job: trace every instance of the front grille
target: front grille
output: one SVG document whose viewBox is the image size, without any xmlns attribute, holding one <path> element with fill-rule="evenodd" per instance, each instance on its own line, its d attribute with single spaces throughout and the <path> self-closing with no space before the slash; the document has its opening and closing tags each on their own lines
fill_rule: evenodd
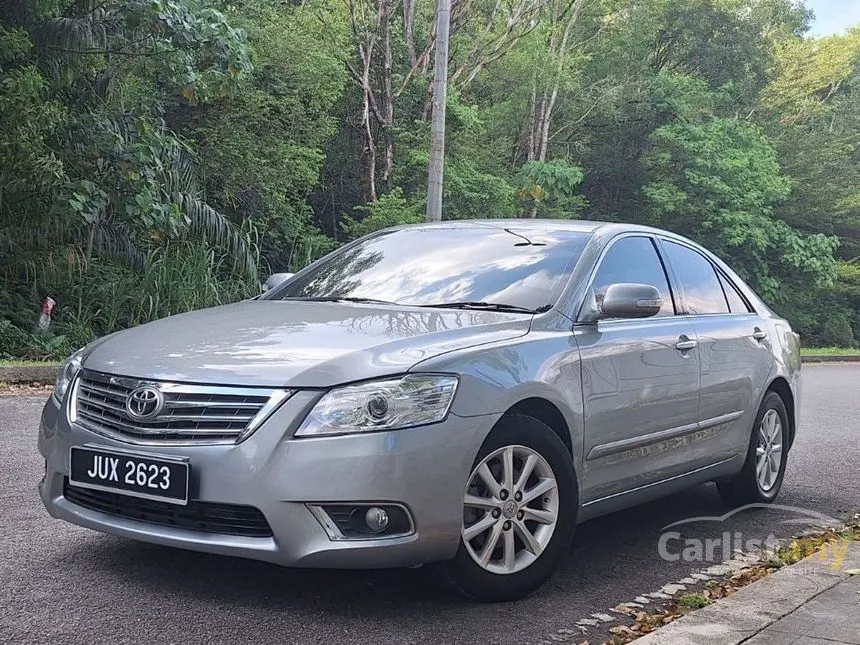
<svg viewBox="0 0 860 645">
<path fill-rule="evenodd" d="M 241 435 L 256 428 L 289 393 L 284 390 L 195 385 L 134 379 L 85 370 L 77 380 L 72 394 L 77 423 L 89 429 L 103 434 L 120 435 L 131 440 L 185 440 L 234 441 Z M 130 393 L 140 386 L 152 386 L 160 390 L 164 399 L 164 410 L 157 416 L 148 420 L 135 420 L 126 411 L 126 402 Z"/>
<path fill-rule="evenodd" d="M 66 477 L 64 481 L 63 495 L 69 501 L 85 508 L 101 512 L 109 515 L 152 524 L 208 533 L 248 537 L 272 537 L 272 531 L 266 519 L 258 509 L 250 506 L 225 504 L 197 501 L 190 501 L 187 506 L 183 506 L 98 490 L 93 490 L 71 485 Z"/>
</svg>

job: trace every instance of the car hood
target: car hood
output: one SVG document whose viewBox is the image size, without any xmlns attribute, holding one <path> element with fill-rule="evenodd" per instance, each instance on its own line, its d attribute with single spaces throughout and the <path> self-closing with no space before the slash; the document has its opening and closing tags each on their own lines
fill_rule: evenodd
<svg viewBox="0 0 860 645">
<path fill-rule="evenodd" d="M 185 382 L 294 387 L 326 387 L 345 382 L 405 372 L 419 361 L 454 350 L 520 336 L 528 332 L 531 316 L 487 311 L 426 309 L 346 303 L 254 300 L 177 315 L 111 335 L 97 342 L 83 359 L 85 368 L 118 375 Z"/>
</svg>

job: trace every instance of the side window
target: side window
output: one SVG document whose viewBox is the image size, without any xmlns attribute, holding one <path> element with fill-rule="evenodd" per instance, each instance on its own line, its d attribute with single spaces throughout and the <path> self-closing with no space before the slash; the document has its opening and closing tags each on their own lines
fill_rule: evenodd
<svg viewBox="0 0 860 645">
<path fill-rule="evenodd" d="M 729 313 L 729 307 L 718 277 L 713 265 L 704 256 L 692 249 L 666 240 L 664 246 L 669 261 L 673 267 L 683 289 L 685 305 L 690 314 L 708 314 Z"/>
<path fill-rule="evenodd" d="M 659 316 L 675 315 L 673 300 L 664 268 L 651 239 L 646 237 L 625 237 L 612 244 L 603 259 L 596 273 L 592 286 L 599 299 L 608 287 L 614 283 L 639 283 L 654 286 L 660 293 L 663 303 Z"/>
<path fill-rule="evenodd" d="M 731 313 L 749 313 L 750 309 L 746 302 L 737 289 L 725 276 L 717 272 L 728 302 Z"/>
</svg>

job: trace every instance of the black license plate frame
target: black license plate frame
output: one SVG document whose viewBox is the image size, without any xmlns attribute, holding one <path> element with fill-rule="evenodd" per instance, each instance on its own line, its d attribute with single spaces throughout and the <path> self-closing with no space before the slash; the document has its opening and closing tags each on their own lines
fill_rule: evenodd
<svg viewBox="0 0 860 645">
<path fill-rule="evenodd" d="M 189 499 L 190 466 L 187 459 L 158 456 L 85 445 L 70 447 L 69 462 L 69 483 L 76 486 L 178 505 L 187 506 Z"/>
</svg>

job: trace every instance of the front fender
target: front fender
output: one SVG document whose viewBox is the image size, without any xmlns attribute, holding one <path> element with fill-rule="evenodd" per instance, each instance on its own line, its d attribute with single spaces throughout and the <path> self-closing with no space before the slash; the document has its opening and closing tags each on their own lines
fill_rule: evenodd
<svg viewBox="0 0 860 645">
<path fill-rule="evenodd" d="M 580 356 L 579 349 L 567 318 L 553 328 L 533 329 L 525 336 L 515 339 L 451 352 L 425 360 L 414 366 L 411 370 L 455 373 L 460 376 L 460 385 L 451 411 L 458 416 L 467 417 L 502 414 L 524 400 L 536 398 L 547 401 L 556 407 L 564 418 L 569 433 L 575 469 L 578 474 L 582 472 L 583 432 L 584 427 Z"/>
</svg>

